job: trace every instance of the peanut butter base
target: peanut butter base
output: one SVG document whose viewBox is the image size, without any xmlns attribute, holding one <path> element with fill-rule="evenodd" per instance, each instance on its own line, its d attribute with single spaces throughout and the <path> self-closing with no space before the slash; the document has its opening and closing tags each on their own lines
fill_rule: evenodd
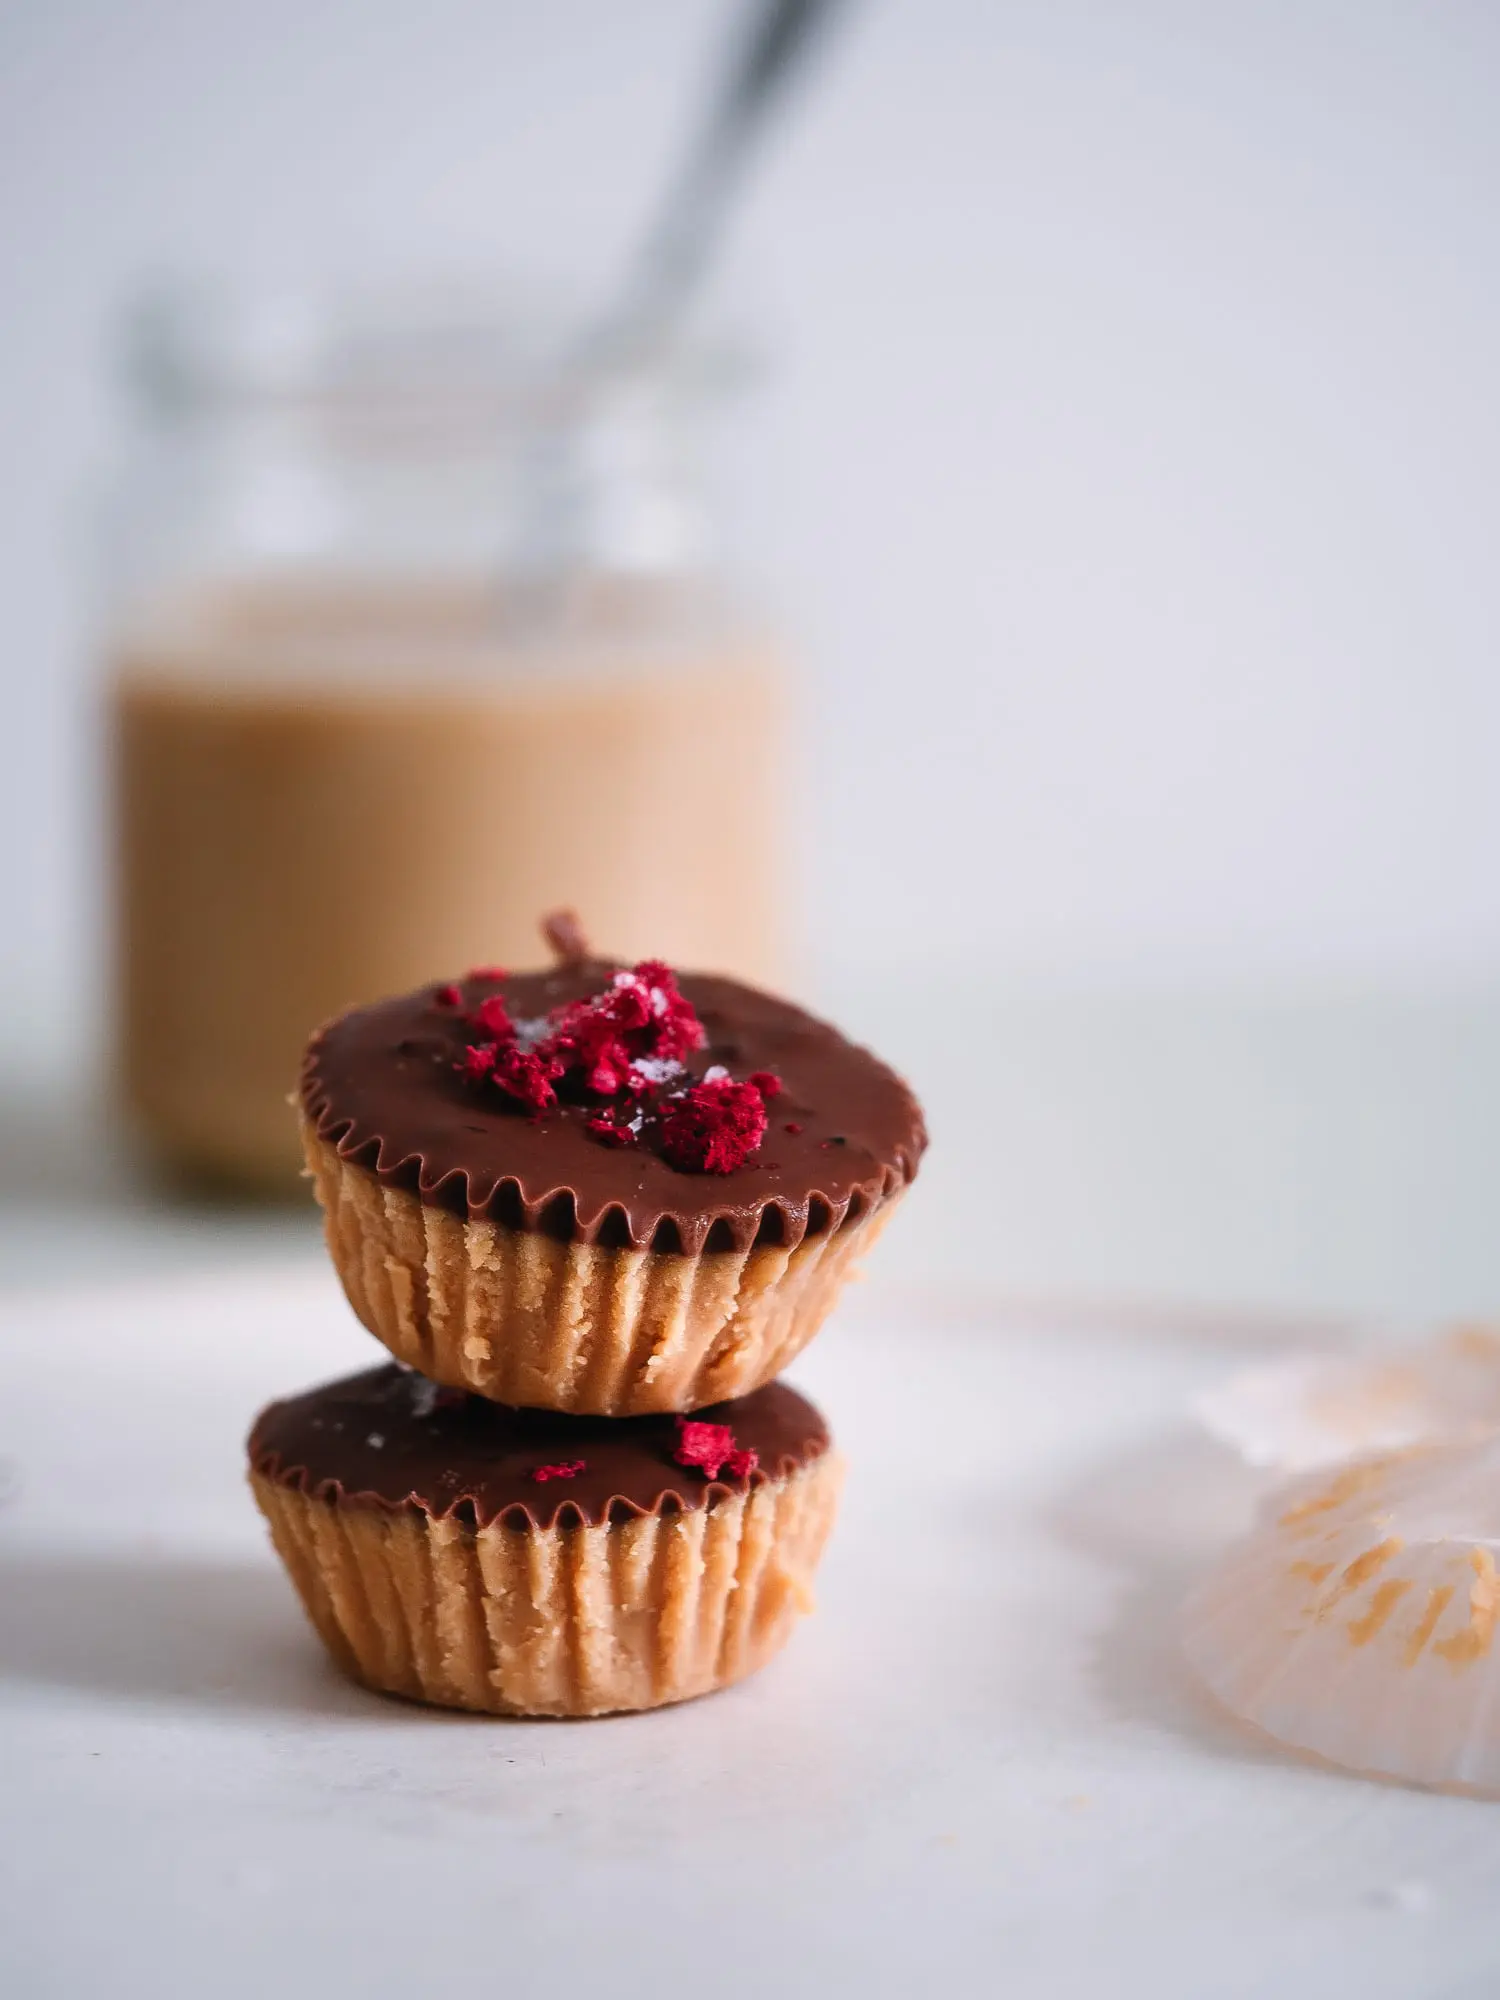
<svg viewBox="0 0 1500 2000">
<path fill-rule="evenodd" d="M 857 1261 L 874 1243 L 899 1197 L 890 1197 L 838 1230 L 805 1237 L 792 1249 L 767 1245 L 686 1255 L 567 1241 L 441 1210 L 350 1163 L 304 1119 L 303 1139 L 332 1257 L 351 1305 L 363 1324 L 399 1359 L 436 1382 L 515 1405 L 608 1416 L 691 1410 L 747 1394 L 778 1376 L 818 1331 Z"/>
<path fill-rule="evenodd" d="M 251 1487 L 309 1617 L 339 1667 L 373 1689 L 435 1704 L 495 1714 L 576 1717 L 656 1707 L 711 1692 L 752 1673 L 781 1648 L 799 1614 L 812 1608 L 811 1581 L 835 1513 L 843 1469 L 836 1453 L 827 1453 L 794 1474 L 716 1498 L 711 1506 L 594 1525 L 518 1528 L 498 1522 L 477 1529 L 458 1519 L 321 1499 L 252 1471 Z"/>
</svg>

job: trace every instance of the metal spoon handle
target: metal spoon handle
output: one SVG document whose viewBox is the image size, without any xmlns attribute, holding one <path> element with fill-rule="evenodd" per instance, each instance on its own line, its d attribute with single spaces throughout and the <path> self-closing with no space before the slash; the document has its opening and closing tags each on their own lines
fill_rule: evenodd
<svg viewBox="0 0 1500 2000">
<path fill-rule="evenodd" d="M 844 0 L 761 0 L 711 111 L 673 182 L 642 247 L 616 326 L 640 335 L 659 329 L 683 303 L 709 259 L 740 173 L 770 109 L 804 58 L 817 30 L 827 22 Z"/>
</svg>

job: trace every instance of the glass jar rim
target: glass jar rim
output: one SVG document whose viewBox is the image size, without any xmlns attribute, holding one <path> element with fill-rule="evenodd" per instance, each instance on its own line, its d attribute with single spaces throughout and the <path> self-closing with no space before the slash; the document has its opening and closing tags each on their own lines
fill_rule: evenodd
<svg viewBox="0 0 1500 2000">
<path fill-rule="evenodd" d="M 746 388 L 757 372 L 755 351 L 741 335 L 716 329 L 673 329 L 669 337 L 627 349 L 579 340 L 586 321 L 562 290 L 537 283 L 483 284 L 472 279 L 414 278 L 396 281 L 246 286 L 206 277 L 170 276 L 139 285 L 123 313 L 122 353 L 127 387 L 147 407 L 177 415 L 260 407 L 383 412 L 406 406 L 471 410 L 495 418 L 547 411 L 565 417 L 628 380 L 674 402 L 715 404 Z"/>
</svg>

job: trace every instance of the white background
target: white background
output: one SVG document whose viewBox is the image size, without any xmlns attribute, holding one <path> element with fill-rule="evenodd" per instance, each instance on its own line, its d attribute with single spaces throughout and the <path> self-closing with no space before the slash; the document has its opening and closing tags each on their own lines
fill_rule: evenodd
<svg viewBox="0 0 1500 2000">
<path fill-rule="evenodd" d="M 1483 4 L 1107 5 L 891 0 L 854 10 L 751 196 L 729 271 L 774 359 L 744 456 L 754 556 L 779 592 L 818 685 L 816 917 L 827 957 L 857 963 L 971 951 L 989 966 L 1447 979 L 1500 965 L 1500 786 L 1495 785 L 1500 303 L 1500 16 Z M 0 583 L 6 614 L 1 973 L 39 1023 L 80 965 L 81 834 L 77 683 L 86 650 L 82 511 L 111 439 L 107 336 L 121 288 L 147 270 L 209 266 L 236 277 L 337 269 L 535 269 L 603 282 L 675 155 L 727 9 L 719 5 L 258 0 L 14 0 L 0 15 L 0 261 L 9 279 L 0 354 Z"/>
<path fill-rule="evenodd" d="M 771 585 L 808 670 L 810 829 L 802 867 L 819 978 L 877 1026 L 874 995 L 918 965 L 985 991 L 1165 991 L 1170 1010 L 1137 1030 L 1110 1002 L 1073 1033 L 1041 1002 L 1017 1001 L 1040 1143 L 1057 1144 L 1053 1100 L 1104 1038 L 1116 1078 L 1063 1118 L 1085 1154 L 1118 1152 L 1126 1169 L 1097 1185 L 1032 1180 L 1019 1154 L 1004 1162 L 1017 1225 L 1011 1279 L 1463 1306 L 1500 1291 L 1500 1270 L 1470 1182 L 1488 1156 L 1467 1137 L 1500 1076 L 1424 1079 L 1432 1050 L 1500 1044 L 1500 785 L 1496 785 L 1500 291 L 1500 13 L 1484 4 L 1186 4 L 889 0 L 852 11 L 750 195 L 722 282 L 772 359 L 737 452 L 747 556 Z M 13 0 L 0 13 L 0 590 L 7 626 L 0 739 L 0 1067 L 39 1073 L 92 1047 L 100 950 L 89 714 L 88 508 L 119 426 L 106 363 L 121 289 L 147 271 L 207 267 L 230 277 L 542 269 L 586 289 L 616 269 L 680 145 L 727 16 L 717 3 L 463 0 Z M 1255 1152 L 1266 1111 L 1257 1064 L 1298 1099 L 1316 1140 L 1400 1066 L 1411 1103 L 1330 1144 L 1332 1180 L 1301 1187 L 1308 1149 L 1285 1131 Z M 1243 1182 L 1189 1227 L 1180 1218 L 1215 1125 L 1250 1094 Z M 1332 1263 L 1322 1216 L 1349 1166 L 1379 1182 Z M 1110 1110 L 1157 1058 L 1167 1126 Z M 1203 1089 L 1175 1062 L 1184 993 L 1209 996 L 1181 1033 L 1208 1038 Z M 1366 1046 L 1367 1055 L 1320 1110 L 1324 1052 Z M 1312 1040 L 1276 1024 L 1350 998 L 1352 1029 L 1321 1013 Z M 1426 1264 L 1397 1268 L 1401 1217 L 1414 1214 Z M 921 1073 L 919 1035 L 894 1050 Z"/>
</svg>

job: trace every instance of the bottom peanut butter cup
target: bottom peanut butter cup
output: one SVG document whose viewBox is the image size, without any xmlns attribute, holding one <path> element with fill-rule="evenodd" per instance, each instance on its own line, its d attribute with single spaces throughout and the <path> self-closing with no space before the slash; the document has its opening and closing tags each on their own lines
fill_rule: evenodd
<svg viewBox="0 0 1500 2000">
<path fill-rule="evenodd" d="M 751 1673 L 777 1650 L 810 1600 L 810 1581 L 832 1521 L 842 1472 L 824 1421 L 811 1404 L 781 1382 L 682 1419 L 665 1415 L 609 1420 L 495 1405 L 389 1364 L 269 1406 L 249 1437 L 250 1482 L 311 1621 L 340 1666 L 368 1686 L 420 1700 L 501 1714 L 580 1715 L 646 1708 L 708 1692 Z"/>
</svg>

